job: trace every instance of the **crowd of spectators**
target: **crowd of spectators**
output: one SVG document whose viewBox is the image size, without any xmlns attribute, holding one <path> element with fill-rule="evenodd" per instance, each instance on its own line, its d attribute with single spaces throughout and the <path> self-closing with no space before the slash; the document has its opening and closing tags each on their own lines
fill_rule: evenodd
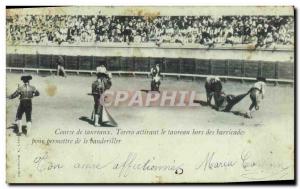
<svg viewBox="0 0 300 189">
<path fill-rule="evenodd" d="M 161 16 L 155 17 L 131 16 L 114 16 L 92 15 L 31 15 L 21 16 L 16 15 L 7 17 L 7 42 L 14 44 L 57 44 L 62 45 L 66 44 L 103 43 L 107 42 L 120 43 L 153 43 L 159 46 L 165 43 L 178 43 L 182 45 L 191 44 L 201 44 L 209 47 L 213 47 L 217 44 L 222 45 L 252 44 L 256 47 L 270 47 L 274 45 L 292 45 L 294 42 L 294 19 L 290 16 L 222 16 L 218 17 L 204 16 Z"/>
</svg>

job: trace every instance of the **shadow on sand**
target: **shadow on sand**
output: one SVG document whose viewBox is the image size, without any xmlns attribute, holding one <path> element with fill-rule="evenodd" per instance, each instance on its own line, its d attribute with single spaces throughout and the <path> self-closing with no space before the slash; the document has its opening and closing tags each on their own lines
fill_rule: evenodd
<svg viewBox="0 0 300 189">
<path fill-rule="evenodd" d="M 139 91 L 143 92 L 148 93 L 150 92 L 155 93 L 162 93 L 159 91 L 154 91 L 143 89 Z"/>
<path fill-rule="evenodd" d="M 10 126 L 6 128 L 12 130 L 13 133 L 17 135 L 18 133 L 18 128 L 16 124 L 13 124 Z M 22 133 L 26 133 L 27 132 L 26 125 L 22 125 Z"/>
<path fill-rule="evenodd" d="M 237 116 L 241 116 L 242 117 L 247 118 L 247 114 L 245 113 L 244 113 L 237 111 L 232 111 L 230 112 Z"/>
<path fill-rule="evenodd" d="M 85 116 L 82 116 L 78 119 L 85 122 L 86 122 L 91 125 L 94 125 L 93 121 L 89 118 Z"/>
<path fill-rule="evenodd" d="M 195 100 L 192 102 L 200 104 L 202 106 L 209 106 L 209 104 L 205 101 L 199 100 Z"/>
<path fill-rule="evenodd" d="M 143 89 L 139 91 L 143 92 L 147 93 L 151 91 L 149 90 L 147 90 Z"/>
<path fill-rule="evenodd" d="M 82 116 L 78 119 L 80 120 L 88 123 L 89 124 L 94 126 L 94 122 L 89 118 L 85 116 Z M 117 127 L 112 125 L 111 125 L 107 122 L 103 122 L 99 125 L 101 125 L 101 127 Z"/>
<path fill-rule="evenodd" d="M 195 100 L 192 102 L 200 104 L 202 106 L 208 106 L 217 111 L 219 111 L 216 109 L 218 108 L 213 105 L 209 105 L 206 101 L 199 100 Z M 246 118 L 247 118 L 247 114 L 239 111 L 228 111 L 229 113 L 233 113 L 234 115 L 239 116 Z"/>
</svg>

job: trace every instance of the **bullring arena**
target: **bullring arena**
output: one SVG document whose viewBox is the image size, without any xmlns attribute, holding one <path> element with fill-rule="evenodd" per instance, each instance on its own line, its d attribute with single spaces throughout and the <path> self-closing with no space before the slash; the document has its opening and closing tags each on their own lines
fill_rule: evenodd
<svg viewBox="0 0 300 189">
<path fill-rule="evenodd" d="M 228 50 L 214 49 L 165 48 L 147 47 L 143 48 L 131 47 L 116 47 L 111 49 L 106 46 L 95 49 L 91 47 L 47 47 L 23 46 L 15 47 L 11 46 L 7 49 L 18 54 L 7 54 L 7 94 L 11 94 L 21 82 L 19 77 L 25 73 L 31 73 L 33 77 L 32 84 L 40 90 L 41 96 L 34 99 L 33 112 L 34 128 L 33 132 L 38 132 L 39 128 L 57 127 L 63 123 L 67 126 L 92 128 L 87 119 L 91 116 L 93 104 L 92 97 L 87 95 L 91 90 L 91 84 L 95 79 L 95 70 L 97 65 L 104 64 L 113 75 L 111 91 L 141 91 L 150 89 L 150 80 L 149 73 L 151 66 L 157 63 L 162 67 L 163 80 L 160 91 L 195 91 L 197 95 L 195 99 L 200 102 L 198 107 L 108 107 L 109 112 L 118 123 L 120 128 L 135 127 L 138 122 L 139 127 L 146 128 L 156 125 L 163 127 L 205 127 L 217 127 L 221 126 L 253 128 L 257 126 L 263 127 L 272 123 L 276 123 L 289 121 L 293 122 L 294 85 L 293 80 L 293 63 L 289 63 L 290 56 L 294 55 L 287 50 L 281 50 L 277 53 L 265 49 L 252 51 L 237 49 Z M 205 78 L 210 75 L 217 75 L 222 79 L 224 93 L 238 95 L 246 92 L 250 89 L 259 74 L 267 78 L 267 86 L 265 99 L 260 110 L 256 112 L 253 119 L 245 119 L 243 115 L 251 104 L 249 96 L 235 106 L 232 113 L 218 112 L 200 103 L 206 100 L 204 84 Z M 57 55 L 51 54 L 47 56 L 47 52 L 58 52 L 58 49 L 65 53 L 65 68 L 69 77 L 65 78 L 56 75 L 55 62 Z M 174 57 L 114 57 L 113 54 L 125 54 L 138 52 L 138 54 L 150 54 L 154 50 L 159 50 L 161 54 L 168 55 Z M 18 101 L 7 101 L 7 124 L 10 125 L 14 119 Z M 242 60 L 226 59 L 226 57 L 241 56 L 249 52 L 253 60 Z M 72 56 L 73 53 L 84 54 L 92 52 L 96 53 L 101 52 L 106 56 Z M 174 58 L 179 51 L 185 51 L 187 58 Z M 177 112 L 183 118 L 178 120 L 173 117 Z M 271 62 L 272 58 L 278 58 L 281 57 L 282 61 Z M 219 53 L 217 59 L 210 59 L 218 55 L 213 53 Z M 38 50 L 40 54 L 30 54 Z M 220 51 L 225 53 L 219 55 Z M 270 59 L 265 61 L 259 59 Z M 190 58 L 192 55 L 197 58 Z"/>
<path fill-rule="evenodd" d="M 293 123 L 293 100 L 294 88 L 289 84 L 280 84 L 276 86 L 270 83 L 267 87 L 266 97 L 261 106 L 261 110 L 255 112 L 254 119 L 247 119 L 242 116 L 231 113 L 219 112 L 207 106 L 200 105 L 196 107 L 108 107 L 109 112 L 118 123 L 120 128 L 151 128 L 152 124 L 161 127 L 183 128 L 192 127 L 239 127 L 246 128 L 271 126 L 275 123 L 288 121 Z M 33 133 L 39 133 L 40 129 L 44 130 L 50 127 L 63 127 L 94 128 L 88 122 L 80 120 L 81 117 L 90 118 L 93 106 L 93 101 L 92 97 L 87 95 L 90 91 L 91 83 L 95 80 L 95 76 L 84 76 L 70 75 L 66 78 L 58 77 L 54 75 L 43 77 L 38 75 L 34 75 L 33 79 L 31 83 L 39 89 L 41 96 L 34 98 L 33 103 L 33 120 L 34 126 Z M 189 79 L 181 80 L 170 78 L 162 81 L 161 90 L 171 91 L 174 90 L 183 90 L 188 91 L 195 90 L 197 94 L 196 100 L 202 101 L 206 101 L 206 95 L 204 87 L 204 80 L 193 81 Z M 144 77 L 124 77 L 114 76 L 112 90 L 116 91 L 120 90 L 125 91 L 129 90 L 138 91 L 150 88 L 150 78 Z M 225 92 L 232 94 L 241 94 L 247 92 L 253 84 L 252 82 L 227 81 L 223 86 Z M 7 93 L 12 94 L 20 82 L 20 74 L 11 73 L 7 73 Z M 18 105 L 18 100 L 9 100 L 7 103 L 7 124 L 9 125 L 14 122 L 16 110 Z M 232 111 L 237 111 L 245 114 L 251 102 L 249 96 L 236 105 Z M 174 117 L 174 115 L 180 115 L 180 119 Z"/>
<path fill-rule="evenodd" d="M 295 79 L 294 68 L 294 47 L 284 44 L 276 44 L 271 47 L 258 47 L 254 44 L 244 44 L 237 41 L 246 39 L 242 36 L 236 36 L 235 41 L 233 45 L 219 43 L 212 46 L 205 44 L 185 44 L 165 43 L 158 44 L 151 42 L 140 43 L 110 42 L 72 44 L 68 41 L 48 44 L 18 43 L 7 44 L 6 67 L 6 92 L 7 96 L 13 93 L 22 82 L 19 77 L 25 74 L 31 74 L 33 79 L 29 82 L 39 90 L 40 96 L 33 98 L 32 127 L 30 135 L 18 137 L 16 133 L 17 128 L 14 123 L 19 100 L 6 100 L 6 123 L 7 143 L 8 147 L 21 145 L 24 152 L 21 163 L 33 173 L 32 182 L 74 182 L 74 175 L 65 173 L 63 177 L 59 174 L 44 173 L 50 177 L 41 178 L 35 169 L 31 167 L 31 155 L 45 151 L 54 153 L 57 159 L 69 158 L 85 160 L 100 154 L 106 154 L 105 159 L 110 159 L 115 155 L 113 152 L 144 152 L 139 156 L 144 157 L 149 154 L 160 154 L 164 158 L 175 157 L 179 159 L 184 158 L 182 151 L 186 152 L 186 143 L 190 147 L 185 156 L 189 157 L 200 154 L 201 149 L 222 149 L 222 156 L 230 152 L 237 156 L 246 149 L 253 152 L 254 156 L 259 158 L 261 153 L 268 153 L 269 160 L 278 160 L 271 154 L 276 154 L 283 163 L 289 167 L 278 173 L 271 174 L 270 178 L 278 180 L 293 177 L 292 172 L 287 173 L 293 166 L 291 162 L 294 156 L 294 83 Z M 111 106 L 106 109 L 118 124 L 116 127 L 106 126 L 95 127 L 90 119 L 93 109 L 93 99 L 90 95 L 92 82 L 96 79 L 96 67 L 103 64 L 112 75 L 112 86 L 109 91 L 142 91 L 143 96 L 147 95 L 146 91 L 150 89 L 150 68 L 156 64 L 160 66 L 162 77 L 160 91 L 196 91 L 195 102 L 197 106 L 189 107 L 179 107 L 139 106 L 135 107 L 119 106 Z M 225 112 L 217 111 L 206 105 L 205 79 L 209 76 L 219 76 L 223 85 L 223 91 L 227 94 L 239 95 L 247 92 L 253 85 L 257 77 L 263 77 L 267 78 L 266 93 L 259 110 L 253 113 L 253 118 L 249 119 L 244 116 L 251 103 L 249 95 L 232 108 L 231 112 Z M 231 181 L 249 181 L 248 177 L 237 178 L 233 172 L 227 173 L 222 170 L 216 173 L 221 177 L 216 177 L 212 174 L 202 180 L 201 171 L 186 179 L 192 182 Z M 85 137 L 89 137 L 90 144 L 115 144 L 112 151 L 110 145 L 100 145 L 90 149 L 83 144 L 77 146 L 69 145 L 67 141 L 76 137 L 63 138 L 67 135 L 71 135 L 77 129 L 85 130 Z M 92 174 L 77 178 L 76 182 L 108 182 L 112 179 L 98 171 Z M 150 175 L 149 179 L 144 180 L 138 173 L 133 180 L 128 180 L 124 177 L 112 177 L 119 182 L 161 182 L 154 173 L 144 173 Z M 66 78 L 56 75 L 57 61 L 57 56 L 62 56 L 64 60 L 63 65 L 67 74 Z M 17 148 L 10 148 L 8 163 L 17 159 Z M 221 137 L 202 135 L 200 134 L 209 130 L 216 131 L 215 135 L 225 135 Z M 166 173 L 162 173 L 166 182 L 172 182 L 173 176 Z M 169 132 L 167 136 L 156 135 L 162 128 Z M 250 180 L 264 180 L 267 173 L 258 173 L 264 177 L 250 178 Z M 8 174 L 15 176 L 16 166 L 8 169 Z M 139 136 L 130 134 L 134 131 L 139 131 Z M 24 115 L 22 122 L 25 128 L 26 121 Z M 43 138 L 49 140 L 43 143 Z M 177 147 L 170 150 L 170 146 Z"/>
<path fill-rule="evenodd" d="M 137 130 L 142 129 L 150 130 L 154 128 L 171 128 L 175 130 L 202 129 L 214 128 L 226 131 L 242 129 L 249 130 L 264 130 L 271 133 L 276 126 L 276 132 L 280 130 L 282 132 L 287 129 L 293 129 L 294 92 L 293 79 L 293 69 L 284 66 L 293 66 L 292 63 L 285 62 L 281 63 L 263 62 L 255 60 L 243 61 L 221 59 L 215 60 L 198 60 L 173 58 L 146 58 L 96 57 L 90 56 L 75 58 L 68 55 L 63 56 L 66 60 L 65 67 L 68 75 L 67 79 L 56 75 L 56 71 L 53 65 L 57 55 L 47 55 L 43 53 L 35 55 L 27 54 L 8 55 L 7 82 L 7 94 L 11 94 L 21 82 L 19 77 L 27 72 L 33 75 L 32 85 L 36 86 L 42 95 L 33 99 L 33 124 L 32 135 L 35 136 L 52 131 L 57 128 L 66 129 L 73 129 L 104 130 L 111 127 L 94 127 L 90 119 L 93 107 L 93 98 L 87 95 L 91 90 L 91 84 L 95 79 L 95 69 L 86 70 L 92 66 L 96 66 L 100 64 L 105 64 L 108 70 L 113 74 L 111 91 L 141 91 L 150 89 L 150 80 L 149 73 L 150 65 L 157 62 L 164 66 L 163 77 L 160 91 L 196 91 L 195 101 L 201 102 L 195 107 L 129 107 L 123 106 L 106 108 L 118 124 L 117 128 L 122 130 L 131 129 Z M 205 78 L 211 74 L 170 73 L 175 65 L 183 63 L 196 65 L 196 71 L 209 71 L 220 73 L 224 69 L 229 75 L 220 75 L 225 93 L 237 95 L 247 92 L 253 84 L 257 73 L 281 78 L 268 78 L 266 94 L 259 111 L 254 112 L 253 119 L 244 118 L 244 114 L 248 109 L 251 103 L 248 95 L 229 112 L 219 112 L 205 105 L 206 95 L 204 86 Z M 7 100 L 7 132 L 10 139 L 16 138 L 13 127 L 18 100 Z M 80 68 L 81 64 L 89 67 L 85 69 L 70 69 L 71 64 Z M 15 64 L 25 64 L 24 68 L 9 66 Z M 34 65 L 28 68 L 29 63 L 38 63 L 40 68 Z M 115 64 L 121 65 L 120 70 L 116 70 Z M 188 66 L 176 66 L 184 68 L 191 70 Z M 241 50 L 232 50 L 234 54 Z M 131 66 L 127 67 L 122 65 L 127 63 Z M 247 75 L 255 77 L 245 77 L 241 75 Z M 43 46 L 38 49 L 43 52 Z M 46 46 L 46 53 L 50 47 Z M 199 50 L 200 54 L 206 50 Z M 23 48 L 17 48 L 20 52 Z M 84 48 L 80 52 L 85 53 Z M 270 51 L 262 51 L 267 54 Z M 89 66 L 90 60 L 93 64 Z M 253 65 L 259 66 L 256 69 Z M 132 70 L 134 67 L 139 70 Z M 23 117 L 24 126 L 26 123 Z M 224 67 L 219 68 L 219 64 Z"/>
</svg>

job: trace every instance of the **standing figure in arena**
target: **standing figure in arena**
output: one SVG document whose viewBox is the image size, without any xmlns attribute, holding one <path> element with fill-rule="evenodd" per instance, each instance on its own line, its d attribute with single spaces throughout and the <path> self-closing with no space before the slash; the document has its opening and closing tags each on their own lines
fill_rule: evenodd
<svg viewBox="0 0 300 189">
<path fill-rule="evenodd" d="M 152 80 L 151 81 L 151 91 L 158 91 L 159 93 L 159 88 L 161 83 L 160 80 L 161 73 L 160 71 L 159 64 L 156 64 L 156 65 L 152 67 L 150 72 Z"/>
<path fill-rule="evenodd" d="M 215 105 L 216 103 L 216 96 L 217 98 L 220 93 L 221 93 L 222 89 L 222 84 L 220 79 L 218 78 L 220 77 L 214 76 L 210 76 L 212 77 L 207 77 L 206 79 L 205 86 L 207 101 L 208 105 L 211 105 L 211 100 L 214 95 Z"/>
<path fill-rule="evenodd" d="M 17 122 L 18 132 L 18 136 L 21 136 L 22 132 L 22 124 L 21 122 L 23 114 L 25 113 L 26 117 L 26 135 L 28 136 L 30 131 L 32 119 L 31 120 L 32 108 L 32 98 L 36 96 L 39 96 L 40 93 L 39 92 L 35 87 L 29 84 L 29 82 L 32 78 L 32 76 L 28 75 L 24 76 L 22 76 L 21 79 L 23 81 L 24 85 L 18 87 L 18 88 L 14 93 L 7 97 L 10 99 L 13 99 L 19 96 L 20 96 L 20 102 L 17 111 Z"/>
<path fill-rule="evenodd" d="M 110 79 L 106 72 L 103 70 L 99 70 L 99 71 L 97 74 L 97 80 L 92 83 L 92 94 L 94 98 L 94 109 L 92 119 L 94 122 L 94 126 L 98 127 L 99 125 L 99 120 L 102 124 L 103 119 L 103 115 L 104 111 L 103 110 L 103 106 L 101 103 L 101 97 L 105 91 L 106 90 L 110 88 L 112 84 Z"/>
<path fill-rule="evenodd" d="M 62 56 L 59 56 L 57 60 L 57 75 L 60 76 L 67 77 L 66 73 L 64 69 L 63 62 L 64 64 L 64 60 Z"/>
<path fill-rule="evenodd" d="M 259 105 L 262 99 L 263 100 L 264 98 L 266 82 L 266 78 L 262 77 L 258 77 L 257 80 L 257 81 L 254 85 L 250 90 L 249 92 L 250 94 L 250 98 L 252 102 L 249 108 L 249 110 L 246 115 L 247 118 L 252 118 L 252 114 L 251 116 L 252 111 L 257 110 L 259 110 Z M 252 109 L 255 108 L 254 110 Z"/>
</svg>

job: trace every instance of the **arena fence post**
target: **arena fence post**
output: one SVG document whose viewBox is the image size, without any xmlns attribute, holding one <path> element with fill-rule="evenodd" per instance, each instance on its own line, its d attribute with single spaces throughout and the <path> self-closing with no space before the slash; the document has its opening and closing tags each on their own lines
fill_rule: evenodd
<svg viewBox="0 0 300 189">
<path fill-rule="evenodd" d="M 196 59 L 193 59 L 193 74 L 196 74 Z M 196 79 L 195 75 L 194 77 L 193 75 L 193 81 L 197 80 Z"/>
<path fill-rule="evenodd" d="M 36 54 L 37 68 L 37 76 L 39 74 L 40 62 L 40 57 L 39 53 Z"/>
<path fill-rule="evenodd" d="M 107 67 L 108 65 L 108 57 L 105 57 L 105 63 Z"/>
<path fill-rule="evenodd" d="M 121 62 L 121 57 L 119 57 L 121 56 L 117 57 L 118 65 L 119 65 L 118 70 L 121 70 L 122 67 Z M 119 76 L 121 76 L 121 73 L 119 71 Z"/>
<path fill-rule="evenodd" d="M 79 70 L 80 70 L 82 66 L 82 60 L 83 56 L 79 56 L 78 61 L 78 67 L 79 69 L 78 68 L 77 72 L 79 75 Z"/>
<path fill-rule="evenodd" d="M 50 57 L 51 57 L 50 60 L 50 66 L 49 64 L 50 69 L 50 73 L 52 76 L 52 72 L 53 73 L 51 69 L 53 68 L 53 56 L 55 55 L 51 54 Z"/>
<path fill-rule="evenodd" d="M 276 61 L 274 65 L 275 69 L 274 67 L 275 72 L 274 75 L 275 79 L 278 79 L 279 78 L 278 73 L 279 75 L 278 68 L 278 63 L 279 65 L 278 60 L 277 63 Z M 275 81 L 274 84 L 275 86 L 278 85 L 278 81 Z"/>
<path fill-rule="evenodd" d="M 151 73 L 149 71 L 151 67 L 150 63 L 151 64 L 149 55 L 146 59 L 147 68 L 147 72 L 149 72 L 147 75 L 147 79 L 148 78 L 150 77 L 149 73 Z"/>
<path fill-rule="evenodd" d="M 261 62 L 258 62 L 257 65 L 257 77 L 261 77 Z"/>
<path fill-rule="evenodd" d="M 77 55 L 76 62 L 76 67 L 78 71 L 80 68 L 79 62 L 80 60 L 80 55 Z"/>
<path fill-rule="evenodd" d="M 24 55 L 23 53 L 22 58 L 23 67 L 24 69 L 26 67 L 25 54 Z M 23 73 L 25 72 L 25 71 L 23 68 Z"/>
<path fill-rule="evenodd" d="M 90 75 L 91 77 L 93 72 L 92 71 L 95 64 L 95 56 L 92 55 L 92 61 L 90 65 L 90 67 L 91 73 L 90 71 Z M 107 66 L 106 65 L 106 67 L 107 67 Z"/>
<path fill-rule="evenodd" d="M 11 63 L 11 54 L 6 54 L 6 67 L 10 67 Z M 11 71 L 11 70 L 10 69 L 10 71 Z"/>
<path fill-rule="evenodd" d="M 160 60 L 160 61 L 162 65 L 162 71 L 165 72 L 166 68 L 166 64 L 165 57 L 162 57 Z M 162 81 L 164 79 L 165 75 L 162 74 Z"/>
<path fill-rule="evenodd" d="M 213 71 L 212 62 L 210 58 L 209 60 L 209 75 L 212 75 Z"/>
<path fill-rule="evenodd" d="M 261 65 L 263 65 L 261 61 L 259 63 L 259 76 L 262 77 L 263 73 L 263 66 Z"/>
<path fill-rule="evenodd" d="M 178 69 L 179 67 L 179 74 L 180 72 L 179 76 L 184 70 L 182 70 L 183 59 L 181 58 L 179 58 L 178 67 L 179 65 Z"/>
<path fill-rule="evenodd" d="M 40 56 L 37 52 L 36 57 L 37 63 L 37 67 L 39 70 L 40 66 Z"/>
<path fill-rule="evenodd" d="M 135 55 L 132 59 L 133 63 L 133 69 L 132 67 L 133 71 L 133 75 L 135 78 L 136 74 L 135 76 L 136 66 L 136 59 Z"/>
<path fill-rule="evenodd" d="M 226 76 L 227 76 L 224 81 L 226 82 L 228 80 L 229 72 L 229 60 L 225 60 L 225 66 Z"/>
<path fill-rule="evenodd" d="M 245 62 L 246 61 L 242 60 L 241 65 L 241 69 L 242 75 L 241 73 L 242 78 L 242 82 L 244 82 L 245 74 Z"/>
</svg>

